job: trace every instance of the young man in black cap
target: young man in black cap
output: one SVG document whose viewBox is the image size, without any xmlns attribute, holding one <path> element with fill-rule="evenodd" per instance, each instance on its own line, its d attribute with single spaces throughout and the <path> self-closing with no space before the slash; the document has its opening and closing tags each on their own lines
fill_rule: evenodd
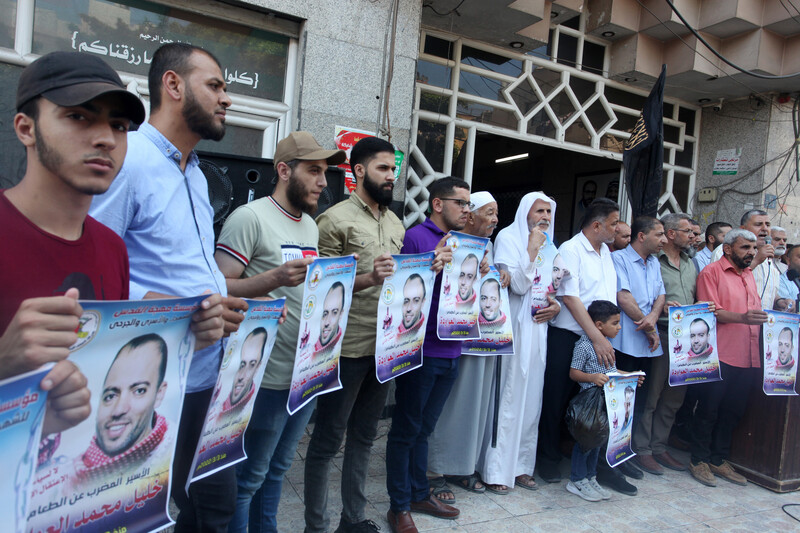
<svg viewBox="0 0 800 533">
<path fill-rule="evenodd" d="M 122 239 L 87 215 L 93 195 L 105 192 L 119 171 L 127 149 L 126 134 L 131 123 L 144 121 L 144 108 L 135 95 L 129 93 L 113 69 L 97 57 L 68 52 L 55 52 L 39 58 L 24 70 L 18 84 L 14 129 L 27 152 L 27 169 L 19 184 L 0 193 L 0 247 L 5 251 L 0 257 L 0 348 L 0 378 L 14 376 L 50 362 L 58 362 L 41 383 L 49 392 L 43 437 L 79 424 L 90 415 L 90 396 L 84 375 L 67 358 L 74 342 L 82 310 L 76 299 L 128 299 L 128 258 Z"/>
</svg>

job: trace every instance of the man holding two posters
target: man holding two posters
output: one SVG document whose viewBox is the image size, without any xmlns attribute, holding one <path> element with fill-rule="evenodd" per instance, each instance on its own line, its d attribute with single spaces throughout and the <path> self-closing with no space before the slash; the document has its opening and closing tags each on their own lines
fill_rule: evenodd
<svg viewBox="0 0 800 533">
<path fill-rule="evenodd" d="M 716 486 L 716 474 L 736 484 L 746 485 L 746 478 L 734 470 L 726 460 L 730 450 L 732 435 L 746 408 L 753 380 L 757 379 L 760 360 L 759 332 L 761 324 L 767 321 L 767 313 L 763 311 L 752 270 L 748 268 L 756 254 L 757 238 L 750 230 L 738 228 L 728 231 L 723 242 L 723 258 L 708 265 L 697 278 L 697 296 L 700 300 L 714 302 L 716 309 L 720 370 L 723 380 L 704 384 L 697 391 L 698 402 L 690 428 L 691 463 L 688 468 L 695 479 L 706 486 Z"/>
<path fill-rule="evenodd" d="M 441 341 L 437 335 L 437 320 L 430 318 L 438 315 L 442 277 L 440 273 L 430 296 L 432 301 L 423 348 L 425 360 L 421 368 L 401 375 L 396 380 L 396 404 L 386 449 L 387 487 L 390 499 L 390 508 L 386 516 L 392 530 L 412 533 L 417 531 L 409 511 L 426 513 L 440 518 L 453 519 L 460 515 L 458 510 L 441 502 L 430 493 L 428 480 L 426 476 L 428 457 L 428 437 L 433 430 L 458 373 L 458 364 L 461 351 L 461 341 Z M 402 253 L 419 253 L 432 251 L 439 246 L 449 231 L 461 231 L 466 224 L 470 205 L 469 186 L 463 179 L 446 177 L 435 180 L 429 189 L 431 214 L 423 223 L 406 232 Z"/>
<path fill-rule="evenodd" d="M 219 238 L 215 258 L 232 294 L 250 298 L 268 296 L 286 299 L 287 318 L 278 330 L 276 342 L 267 364 L 245 437 L 247 460 L 237 465 L 238 492 L 235 515 L 229 528 L 231 532 L 244 533 L 248 526 L 273 530 L 277 528 L 277 512 L 283 476 L 291 465 L 297 446 L 314 408 L 313 402 L 290 416 L 286 408 L 297 350 L 304 288 L 308 265 L 317 257 L 318 229 L 311 216 L 316 212 L 319 195 L 326 186 L 325 172 L 328 166 L 344 161 L 345 152 L 323 149 L 309 132 L 294 132 L 278 143 L 274 158 L 277 183 L 272 195 L 240 206 L 226 220 Z M 315 342 L 319 332 L 308 332 L 310 343 Z"/>
</svg>

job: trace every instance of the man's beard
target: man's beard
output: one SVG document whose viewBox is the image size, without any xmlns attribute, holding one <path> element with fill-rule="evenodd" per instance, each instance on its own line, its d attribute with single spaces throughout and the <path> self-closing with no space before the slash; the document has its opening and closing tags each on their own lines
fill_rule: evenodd
<svg viewBox="0 0 800 533">
<path fill-rule="evenodd" d="M 294 169 L 289 177 L 287 189 L 287 198 L 292 207 L 312 216 L 317 212 L 318 205 L 316 202 L 312 203 L 308 202 L 306 199 L 309 194 L 308 190 L 300 180 L 294 176 Z"/>
<path fill-rule="evenodd" d="M 64 163 L 62 155 L 48 144 L 41 135 L 37 122 L 34 126 L 34 135 L 35 139 L 37 156 L 41 165 L 54 175 L 61 177 L 61 179 L 69 184 L 69 186 L 84 194 L 93 195 L 103 194 L 107 189 L 107 187 L 83 187 L 71 181 L 68 177 L 63 177 L 61 169 Z M 108 159 L 111 156 L 98 153 L 87 156 L 90 157 L 97 155 Z"/>
<path fill-rule="evenodd" d="M 695 257 L 697 253 L 697 249 L 690 245 L 686 245 L 688 246 L 683 250 L 687 255 L 690 259 Z"/>
<path fill-rule="evenodd" d="M 751 263 L 753 258 L 752 256 L 747 260 L 743 257 L 739 257 L 731 253 L 730 259 L 736 267 L 742 270 L 748 267 Z"/>
<path fill-rule="evenodd" d="M 391 187 L 387 188 L 374 182 L 368 173 L 365 168 L 365 174 L 363 178 L 364 182 L 364 188 L 368 195 L 382 207 L 388 207 L 391 203 L 393 199 L 393 184 Z"/>
<path fill-rule="evenodd" d="M 225 126 L 224 122 L 217 124 L 214 120 L 214 113 L 209 113 L 199 105 L 190 87 L 187 84 L 186 93 L 186 99 L 182 111 L 182 115 L 189 129 L 203 139 L 218 141 L 224 137 L 225 133 Z"/>
</svg>

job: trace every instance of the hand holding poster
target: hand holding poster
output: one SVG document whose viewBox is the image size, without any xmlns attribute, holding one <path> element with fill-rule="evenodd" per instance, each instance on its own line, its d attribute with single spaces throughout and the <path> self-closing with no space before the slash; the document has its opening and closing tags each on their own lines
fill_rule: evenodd
<svg viewBox="0 0 800 533">
<path fill-rule="evenodd" d="M 425 326 L 431 304 L 430 296 L 434 283 L 435 275 L 431 268 L 435 253 L 429 252 L 418 254 L 392 255 L 394 266 L 392 275 L 384 279 L 378 306 L 378 314 L 375 355 L 376 367 L 376 377 L 380 383 L 384 383 L 402 374 L 422 366 L 422 346 L 426 330 Z"/>
<path fill-rule="evenodd" d="M 318 395 L 341 389 L 338 367 L 342 340 L 346 328 L 356 270 L 356 261 L 353 256 L 339 257 L 316 258 L 309 266 L 304 284 L 303 306 L 299 327 L 298 342 L 287 409 L 291 415 Z"/>
<path fill-rule="evenodd" d="M 489 239 L 451 231 L 446 243 L 452 250 L 452 261 L 446 264 L 442 273 L 443 277 L 440 292 L 439 306 L 437 318 L 437 336 L 443 340 L 460 340 L 480 338 L 478 323 L 479 303 L 477 296 L 477 282 L 480 277 L 480 266 Z"/>
<path fill-rule="evenodd" d="M 688 306 L 674 306 L 669 308 L 668 346 L 663 347 L 668 354 L 670 363 L 669 386 L 679 386 L 693 383 L 717 381 L 721 380 L 717 348 L 716 325 L 716 318 L 709 308 L 707 302 Z"/>
<path fill-rule="evenodd" d="M 479 298 L 480 312 L 478 319 L 480 335 L 480 339 L 473 339 L 464 342 L 462 352 L 464 354 L 484 356 L 514 354 L 514 344 L 509 301 L 508 289 L 501 286 L 499 271 L 495 266 L 490 266 L 490 272 L 480 282 Z"/>
<path fill-rule="evenodd" d="M 258 389 L 277 335 L 278 325 L 285 302 L 285 298 L 269 301 L 247 300 L 248 309 L 238 331 L 230 335 L 225 350 L 217 382 L 212 397 L 191 470 L 191 482 L 201 479 L 245 459 L 243 436 L 249 422 Z"/>
<path fill-rule="evenodd" d="M 608 373 L 609 380 L 604 385 L 605 400 L 609 424 L 609 438 L 606 453 L 606 460 L 612 468 L 634 456 L 631 446 L 635 398 L 635 393 L 640 375 L 644 376 L 643 372 L 624 373 Z"/>
<path fill-rule="evenodd" d="M 50 364 L 40 369 L 0 381 L 0 440 L 3 450 L 0 461 L 0 472 L 5 473 L 0 479 L 0 494 L 5 495 L 0 500 L 0 515 L 10 522 L 9 531 L 13 533 L 22 533 L 25 529 L 30 492 L 37 460 L 37 456 L 46 406 L 47 392 L 40 388 L 40 382 L 54 365 Z"/>
<path fill-rule="evenodd" d="M 764 358 L 763 387 L 764 393 L 768 395 L 797 395 L 796 386 L 798 349 L 798 333 L 800 318 L 798 314 L 773 311 L 767 311 L 768 315 L 767 322 L 762 325 L 763 333 L 762 337 Z"/>
<path fill-rule="evenodd" d="M 195 338 L 190 328 L 192 315 L 204 297 L 116 302 L 81 302 L 83 309 L 77 343 L 71 349 L 70 359 L 87 378 L 92 397 L 92 415 L 77 426 L 43 437 L 33 484 L 27 531 L 154 531 L 172 524 L 168 512 L 172 462 L 188 372 L 194 350 Z"/>
</svg>

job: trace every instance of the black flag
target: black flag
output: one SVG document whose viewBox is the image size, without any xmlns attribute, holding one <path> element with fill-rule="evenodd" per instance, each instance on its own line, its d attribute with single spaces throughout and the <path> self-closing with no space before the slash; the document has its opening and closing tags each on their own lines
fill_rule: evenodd
<svg viewBox="0 0 800 533">
<path fill-rule="evenodd" d="M 625 176 L 626 190 L 631 204 L 633 217 L 643 215 L 657 217 L 658 201 L 661 191 L 663 168 L 663 97 L 666 73 L 666 65 L 662 65 L 661 73 L 644 104 L 642 112 L 629 138 L 624 144 L 623 161 Z"/>
</svg>

